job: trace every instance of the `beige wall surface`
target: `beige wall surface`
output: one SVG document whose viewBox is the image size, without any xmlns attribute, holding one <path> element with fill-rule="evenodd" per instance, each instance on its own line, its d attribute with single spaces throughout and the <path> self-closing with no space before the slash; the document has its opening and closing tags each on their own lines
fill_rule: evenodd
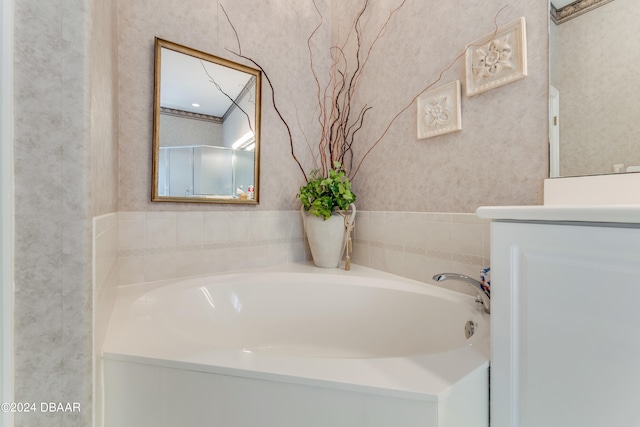
<svg viewBox="0 0 640 427">
<path fill-rule="evenodd" d="M 95 2 L 92 12 L 92 23 L 93 27 L 89 54 L 90 58 L 91 134 L 91 157 L 90 172 L 92 180 L 91 199 L 93 217 L 117 211 L 118 205 L 118 86 L 117 41 L 117 15 L 116 0 L 101 1 Z"/>
<path fill-rule="evenodd" d="M 542 204 L 542 182 L 548 173 L 547 108 L 548 60 L 547 4 L 522 0 L 512 2 L 497 16 L 497 24 L 506 24 L 523 15 L 527 22 L 529 75 L 523 80 L 462 100 L 463 129 L 459 132 L 424 140 L 416 140 L 416 104 L 401 114 L 377 148 L 368 157 L 354 182 L 360 208 L 371 210 L 448 212 L 473 212 L 479 205 Z M 307 171 L 313 167 L 306 140 L 315 148 L 318 132 L 316 86 L 309 68 L 308 37 L 320 21 L 312 2 L 263 2 L 240 0 L 232 2 L 198 2 L 185 9 L 179 1 L 154 2 L 150 1 L 121 2 L 119 6 L 120 114 L 120 184 L 119 209 L 123 211 L 174 210 L 198 210 L 204 206 L 150 202 L 153 65 L 153 38 L 157 36 L 230 59 L 237 59 L 226 50 L 236 48 L 236 41 L 219 5 L 226 9 L 240 36 L 243 54 L 256 60 L 267 72 L 273 84 L 278 105 L 292 129 L 295 146 Z M 494 30 L 494 19 L 503 4 L 495 0 L 472 4 L 461 0 L 445 2 L 408 2 L 389 23 L 385 33 L 373 49 L 354 104 L 373 106 L 356 143 L 357 157 L 376 140 L 391 119 L 421 91 L 471 42 Z M 261 204 L 257 207 L 206 206 L 207 210 L 286 210 L 298 207 L 295 195 L 304 180 L 291 156 L 287 133 L 270 103 L 271 91 L 265 80 L 263 90 L 261 173 Z M 317 49 L 313 60 L 320 79 L 327 73 L 330 37 L 340 41 L 356 10 L 346 10 L 359 4 L 320 2 L 325 24 L 312 41 Z M 363 23 L 363 35 L 371 39 L 393 6 L 373 1 Z M 436 86 L 464 77 L 464 61 L 459 58 Z"/>
<path fill-rule="evenodd" d="M 464 95 L 464 61 L 460 58 L 433 88 L 438 87 L 458 79 L 463 83 L 461 131 L 422 140 L 416 140 L 416 107 L 414 102 L 395 122 L 386 136 L 365 162 L 353 185 L 359 197 L 358 206 L 370 210 L 397 210 L 431 212 L 473 212 L 480 205 L 542 204 L 542 181 L 548 174 L 547 111 L 548 60 L 547 55 L 547 6 L 544 2 L 512 1 L 495 19 L 500 26 L 524 16 L 526 20 L 528 59 L 528 75 L 525 79 L 470 97 Z M 409 103 L 416 94 L 436 80 L 441 72 L 470 43 L 494 30 L 494 19 L 504 3 L 496 1 L 474 2 L 455 0 L 444 2 L 408 2 L 391 22 L 370 60 L 373 64 L 363 82 L 364 99 L 358 101 L 374 106 L 368 119 L 370 124 L 361 134 L 363 141 L 376 140 L 393 115 Z"/>
</svg>

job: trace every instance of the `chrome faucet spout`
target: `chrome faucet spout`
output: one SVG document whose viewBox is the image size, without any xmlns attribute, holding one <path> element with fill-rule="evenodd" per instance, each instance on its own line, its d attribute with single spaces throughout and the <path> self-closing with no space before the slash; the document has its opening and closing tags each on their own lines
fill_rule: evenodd
<svg viewBox="0 0 640 427">
<path fill-rule="evenodd" d="M 433 276 L 433 280 L 440 282 L 448 280 L 455 280 L 464 282 L 473 287 L 478 291 L 478 297 L 477 301 L 482 303 L 484 308 L 485 312 L 490 313 L 490 297 L 482 286 L 481 282 L 470 277 L 465 275 L 454 273 L 441 273 Z"/>
</svg>

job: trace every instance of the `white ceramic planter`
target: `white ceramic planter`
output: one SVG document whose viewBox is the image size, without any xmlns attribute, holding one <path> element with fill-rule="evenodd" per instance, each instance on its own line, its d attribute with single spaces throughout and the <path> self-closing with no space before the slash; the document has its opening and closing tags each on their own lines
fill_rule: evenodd
<svg viewBox="0 0 640 427">
<path fill-rule="evenodd" d="M 301 213 L 305 230 L 309 243 L 314 263 L 317 267 L 326 268 L 337 268 L 344 252 L 345 246 L 346 232 L 345 217 L 335 212 L 326 220 L 323 218 L 308 214 L 302 206 Z M 353 225 L 355 220 L 356 210 L 355 205 L 351 203 L 350 207 L 352 212 L 349 218 L 349 225 Z"/>
</svg>

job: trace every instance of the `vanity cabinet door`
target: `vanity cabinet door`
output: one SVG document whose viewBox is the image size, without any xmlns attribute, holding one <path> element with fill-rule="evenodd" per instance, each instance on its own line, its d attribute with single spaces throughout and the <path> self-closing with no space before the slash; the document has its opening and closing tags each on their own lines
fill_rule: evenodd
<svg viewBox="0 0 640 427">
<path fill-rule="evenodd" d="M 591 426 L 623 427 L 640 426 L 640 228 L 596 225 L 572 225 L 548 223 L 493 222 L 492 227 L 492 314 L 491 427 L 544 427 Z"/>
</svg>

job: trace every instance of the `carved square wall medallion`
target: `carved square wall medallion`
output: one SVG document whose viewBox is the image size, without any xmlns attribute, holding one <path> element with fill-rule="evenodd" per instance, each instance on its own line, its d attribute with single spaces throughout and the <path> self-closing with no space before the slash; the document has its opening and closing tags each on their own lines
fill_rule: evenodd
<svg viewBox="0 0 640 427">
<path fill-rule="evenodd" d="M 462 129 L 461 111 L 460 100 L 461 96 L 460 81 L 457 80 L 439 88 L 431 90 L 418 97 L 417 102 L 417 135 L 418 139 L 422 139 L 453 132 L 458 131 Z"/>
<path fill-rule="evenodd" d="M 524 78 L 527 74 L 526 32 L 525 23 L 525 17 L 521 18 L 501 27 L 496 31 L 484 36 L 469 45 L 466 54 L 466 79 L 465 92 L 468 97 Z"/>
</svg>

